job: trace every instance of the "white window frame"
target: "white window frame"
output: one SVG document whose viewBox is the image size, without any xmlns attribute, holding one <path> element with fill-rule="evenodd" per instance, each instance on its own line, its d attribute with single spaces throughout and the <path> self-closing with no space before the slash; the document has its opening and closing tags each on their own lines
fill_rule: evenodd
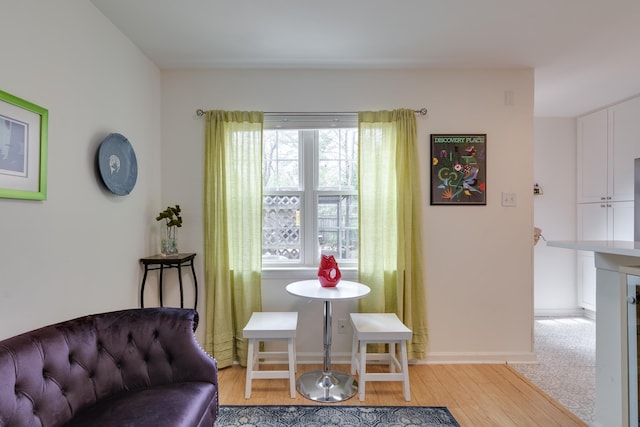
<svg viewBox="0 0 640 427">
<path fill-rule="evenodd" d="M 299 163 L 300 171 L 300 190 L 269 191 L 264 194 L 300 194 L 300 207 L 307 215 L 302 214 L 300 218 L 300 230 L 302 242 L 299 260 L 275 262 L 263 262 L 263 273 L 282 271 L 289 273 L 296 270 L 301 272 L 300 277 L 308 278 L 308 271 L 317 271 L 320 255 L 317 250 L 318 238 L 318 218 L 317 201 L 319 195 L 342 194 L 350 194 L 354 192 L 337 190 L 325 191 L 319 191 L 317 187 L 319 173 L 318 168 L 319 144 L 317 132 L 302 132 Z M 315 114 L 311 113 L 291 114 L 271 114 L 265 113 L 264 130 L 270 130 L 275 129 L 307 131 L 332 127 L 357 128 L 357 114 L 352 113 L 340 114 Z M 344 278 L 354 277 L 357 267 L 357 260 L 338 260 Z M 307 226 L 306 221 L 312 218 L 312 224 Z"/>
</svg>

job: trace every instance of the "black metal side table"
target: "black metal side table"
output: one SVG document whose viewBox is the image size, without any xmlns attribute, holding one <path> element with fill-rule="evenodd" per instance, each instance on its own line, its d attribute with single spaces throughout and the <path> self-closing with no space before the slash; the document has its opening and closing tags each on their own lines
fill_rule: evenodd
<svg viewBox="0 0 640 427">
<path fill-rule="evenodd" d="M 160 270 L 158 278 L 158 287 L 160 306 L 163 307 L 163 295 L 162 291 L 163 279 L 163 273 L 165 268 L 178 268 L 178 275 L 180 294 L 180 307 L 183 308 L 183 294 L 182 271 L 182 267 L 191 267 L 193 277 L 195 296 L 194 309 L 197 309 L 198 288 L 195 270 L 193 262 L 196 255 L 195 253 L 183 253 L 185 254 L 167 255 L 169 256 L 157 255 L 141 258 L 140 261 L 144 266 L 144 273 L 141 286 L 140 297 L 141 308 L 144 308 L 144 290 L 148 271 L 156 270 Z"/>
</svg>

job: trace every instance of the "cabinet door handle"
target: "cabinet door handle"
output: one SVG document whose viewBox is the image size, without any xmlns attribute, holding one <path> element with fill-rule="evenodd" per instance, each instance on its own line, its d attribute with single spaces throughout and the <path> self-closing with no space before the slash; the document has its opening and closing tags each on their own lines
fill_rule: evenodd
<svg viewBox="0 0 640 427">
<path fill-rule="evenodd" d="M 603 200 L 603 201 L 607 199 L 603 196 L 602 198 L 601 196 L 601 200 Z"/>
</svg>

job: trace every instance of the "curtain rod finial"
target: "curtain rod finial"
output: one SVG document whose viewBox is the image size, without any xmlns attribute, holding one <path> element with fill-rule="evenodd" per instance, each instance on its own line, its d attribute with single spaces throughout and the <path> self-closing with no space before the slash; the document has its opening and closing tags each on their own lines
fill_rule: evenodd
<svg viewBox="0 0 640 427">
<path fill-rule="evenodd" d="M 197 109 L 196 111 L 196 115 L 199 117 L 204 116 L 202 115 L 206 115 L 205 114 L 204 110 L 200 109 Z"/>
</svg>

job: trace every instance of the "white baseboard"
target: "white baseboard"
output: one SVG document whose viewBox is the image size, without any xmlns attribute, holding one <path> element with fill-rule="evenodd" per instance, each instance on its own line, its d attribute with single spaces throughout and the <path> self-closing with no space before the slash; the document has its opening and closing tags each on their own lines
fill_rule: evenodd
<svg viewBox="0 0 640 427">
<path fill-rule="evenodd" d="M 564 309 L 534 309 L 534 317 L 581 317 L 586 316 L 586 310 L 582 308 L 566 308 Z"/>
<path fill-rule="evenodd" d="M 296 359 L 297 363 L 302 364 L 324 364 L 323 354 L 319 352 L 296 352 Z M 346 352 L 332 352 L 330 361 L 332 365 L 335 364 L 351 364 L 351 354 Z"/>
<path fill-rule="evenodd" d="M 451 352 L 441 352 L 437 353 L 428 353 L 426 359 L 410 360 L 409 364 L 502 364 L 507 363 L 534 364 L 538 363 L 535 353 L 531 352 L 471 352 L 467 353 Z M 314 352 L 302 353 L 297 353 L 297 363 L 302 364 L 323 364 L 323 354 Z M 341 352 L 331 354 L 331 364 L 350 364 L 351 353 Z"/>
<path fill-rule="evenodd" d="M 512 353 L 508 352 L 504 353 L 500 352 L 473 352 L 469 353 L 447 352 L 442 352 L 438 353 L 428 353 L 426 359 L 414 361 L 417 364 L 502 364 L 507 363 L 512 364 L 516 363 L 529 364 L 534 364 L 538 363 L 535 353 L 531 352 L 518 352 Z"/>
<path fill-rule="evenodd" d="M 440 353 L 428 353 L 426 359 L 410 360 L 409 364 L 502 364 L 507 363 L 512 364 L 516 363 L 525 364 L 534 364 L 538 363 L 535 353 L 526 352 L 522 353 L 465 353 L 444 352 Z M 297 362 L 301 364 L 323 364 L 322 354 L 318 353 L 307 353 L 303 354 L 297 353 Z M 331 355 L 331 364 L 350 364 L 350 354 L 339 353 Z"/>
</svg>

